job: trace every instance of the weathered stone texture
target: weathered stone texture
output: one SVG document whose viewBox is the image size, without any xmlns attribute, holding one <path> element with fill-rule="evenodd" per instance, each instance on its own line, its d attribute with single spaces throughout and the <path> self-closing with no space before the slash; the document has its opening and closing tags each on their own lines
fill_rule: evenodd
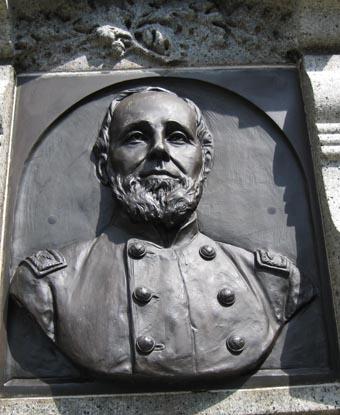
<svg viewBox="0 0 340 415">
<path fill-rule="evenodd" d="M 302 76 L 302 83 L 305 108 L 309 130 L 309 134 L 312 146 L 316 177 L 318 182 L 318 191 L 321 204 L 325 233 L 325 238 L 332 281 L 334 305 L 338 326 L 338 340 L 340 345 L 340 121 L 340 55 L 307 55 L 303 57 Z"/>
<path fill-rule="evenodd" d="M 0 218 L 2 218 L 6 183 L 7 163 L 8 159 L 11 125 L 13 101 L 14 81 L 14 72 L 12 66 L 0 66 Z M 0 220 L 0 236 L 1 234 L 2 224 Z"/>
<path fill-rule="evenodd" d="M 298 35 L 299 39 L 299 48 L 317 50 L 324 53 L 333 48 L 338 49 L 340 41 L 340 2 L 337 0 L 297 0 L 298 8 L 299 31 Z"/>
<path fill-rule="evenodd" d="M 180 0 L 143 2 L 134 0 L 81 0 L 77 1 L 59 0 L 9 0 L 10 15 L 7 9 L 6 0 L 0 0 L 0 57 L 11 56 L 18 71 L 69 71 L 143 67 L 170 65 L 197 66 L 202 65 L 277 64 L 297 61 L 304 49 L 333 48 L 338 46 L 340 35 L 340 3 L 335 0 L 289 0 L 282 2 L 275 0 L 228 0 L 195 0 Z M 14 44 L 14 52 L 10 47 L 11 30 Z"/>
<path fill-rule="evenodd" d="M 7 58 L 11 56 L 13 51 L 12 49 L 11 34 L 11 25 L 8 8 L 8 4 L 7 0 L 0 0 L 0 59 Z"/>
<path fill-rule="evenodd" d="M 178 0 L 143 2 L 129 0 L 113 1 L 102 1 L 82 0 L 78 2 L 63 0 L 52 2 L 45 1 L 11 0 L 15 39 L 15 64 L 19 70 L 71 70 L 124 68 L 140 66 L 146 67 L 164 65 L 183 65 L 187 66 L 250 63 L 282 63 L 296 58 L 295 50 L 297 46 L 295 3 L 289 0 L 284 2 L 260 1 L 229 2 L 200 0 L 196 1 L 182 1 Z"/>
<path fill-rule="evenodd" d="M 192 393 L 114 397 L 50 398 L 35 399 L 33 398 L 4 400 L 0 401 L 0 407 L 3 415 L 55 415 L 59 414 L 66 415 L 103 415 L 114 414 L 121 415 L 150 414 L 159 415 L 163 414 L 180 415 L 262 415 L 271 413 L 280 414 L 334 414 L 340 412 L 340 400 L 338 394 L 339 384 L 290 388 L 289 387 L 218 392 Z"/>
</svg>

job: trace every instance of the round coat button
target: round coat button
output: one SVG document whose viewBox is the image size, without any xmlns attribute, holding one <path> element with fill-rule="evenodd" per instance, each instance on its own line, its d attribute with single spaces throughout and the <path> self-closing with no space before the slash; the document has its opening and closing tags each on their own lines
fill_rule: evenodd
<svg viewBox="0 0 340 415">
<path fill-rule="evenodd" d="M 209 245 L 205 245 L 200 248 L 199 252 L 202 258 L 206 260 L 211 260 L 215 258 L 216 256 L 216 252 L 214 248 Z"/>
<path fill-rule="evenodd" d="M 133 243 L 129 246 L 128 251 L 129 256 L 135 259 L 139 259 L 143 257 L 146 253 L 145 245 L 140 242 L 135 242 L 137 243 Z"/>
<path fill-rule="evenodd" d="M 229 351 L 234 354 L 238 354 L 242 352 L 244 349 L 245 345 L 245 341 L 243 337 L 235 335 L 231 335 L 227 340 L 226 344 Z"/>
<path fill-rule="evenodd" d="M 141 286 L 143 287 L 136 287 L 133 293 L 133 296 L 136 301 L 143 304 L 147 304 L 151 299 L 152 297 L 152 293 L 148 288 Z"/>
<path fill-rule="evenodd" d="M 225 307 L 228 307 L 234 304 L 235 300 L 235 295 L 233 291 L 227 288 L 222 288 L 218 293 L 217 298 L 220 304 Z"/>
<path fill-rule="evenodd" d="M 147 354 L 151 353 L 154 350 L 155 346 L 155 341 L 152 337 L 148 336 L 141 336 L 137 338 L 136 342 L 136 346 L 139 353 L 143 354 Z"/>
</svg>

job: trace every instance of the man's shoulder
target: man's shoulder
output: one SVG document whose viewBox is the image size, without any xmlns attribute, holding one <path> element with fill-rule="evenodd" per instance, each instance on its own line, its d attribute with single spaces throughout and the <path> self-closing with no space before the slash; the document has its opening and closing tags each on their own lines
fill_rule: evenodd
<svg viewBox="0 0 340 415">
<path fill-rule="evenodd" d="M 54 303 L 52 286 L 56 286 L 56 283 L 63 283 L 67 277 L 71 276 L 74 265 L 79 259 L 88 249 L 91 245 L 91 241 L 73 243 L 60 249 L 49 248 L 37 250 L 32 254 L 21 261 L 16 270 L 11 280 L 9 292 L 11 296 L 20 307 L 25 307 L 49 337 L 53 340 L 55 339 L 54 312 Z"/>
<path fill-rule="evenodd" d="M 37 278 L 42 278 L 50 274 L 52 274 L 65 269 L 71 265 L 90 250 L 90 247 L 96 242 L 97 238 L 92 240 L 70 243 L 60 248 L 49 248 L 37 250 L 22 260 L 18 266 L 18 270 L 27 270 L 27 272 L 32 274 Z"/>
<path fill-rule="evenodd" d="M 112 250 L 117 245 L 119 245 L 119 241 L 114 240 L 111 235 L 112 231 L 110 227 L 98 236 L 88 240 L 71 242 L 61 247 L 57 247 L 41 249 L 34 252 L 19 263 L 17 270 L 22 274 L 28 274 L 39 279 L 49 276 L 60 275 L 68 276 L 68 273 L 80 268 L 84 262 L 91 259 L 96 260 L 101 254 L 109 249 Z"/>
<path fill-rule="evenodd" d="M 235 245 L 228 243 L 217 241 L 216 240 L 216 244 L 220 247 L 222 251 L 231 256 L 240 257 L 238 258 L 253 259 L 254 257 L 254 252 L 256 251 L 249 250 L 245 248 Z"/>
<path fill-rule="evenodd" d="M 221 250 L 225 254 L 236 263 L 241 262 L 246 263 L 254 269 L 254 270 L 280 273 L 287 274 L 295 267 L 294 262 L 286 256 L 277 251 L 277 250 L 265 248 L 258 248 L 253 250 L 227 243 L 214 240 L 204 235 L 205 240 L 209 243 L 217 245 Z"/>
</svg>

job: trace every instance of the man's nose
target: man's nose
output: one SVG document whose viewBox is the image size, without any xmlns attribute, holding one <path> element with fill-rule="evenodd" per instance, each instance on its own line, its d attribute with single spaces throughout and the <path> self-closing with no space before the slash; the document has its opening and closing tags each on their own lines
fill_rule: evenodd
<svg viewBox="0 0 340 415">
<path fill-rule="evenodd" d="M 160 132 L 156 132 L 154 139 L 149 155 L 150 159 L 159 159 L 164 161 L 168 161 L 170 160 L 170 156 L 168 147 L 165 136 Z"/>
</svg>

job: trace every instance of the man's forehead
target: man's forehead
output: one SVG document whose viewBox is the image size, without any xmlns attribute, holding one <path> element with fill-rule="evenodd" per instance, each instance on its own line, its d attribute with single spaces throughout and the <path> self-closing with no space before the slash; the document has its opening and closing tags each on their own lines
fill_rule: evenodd
<svg viewBox="0 0 340 415">
<path fill-rule="evenodd" d="M 113 114 L 112 127 L 116 127 L 119 126 L 123 128 L 131 123 L 135 123 L 142 120 L 144 121 L 148 121 L 152 124 L 168 120 L 174 121 L 193 129 L 196 127 L 196 115 L 193 109 L 182 99 L 172 94 L 161 92 L 147 92 L 143 93 L 136 93 L 124 99 L 116 108 Z"/>
</svg>

